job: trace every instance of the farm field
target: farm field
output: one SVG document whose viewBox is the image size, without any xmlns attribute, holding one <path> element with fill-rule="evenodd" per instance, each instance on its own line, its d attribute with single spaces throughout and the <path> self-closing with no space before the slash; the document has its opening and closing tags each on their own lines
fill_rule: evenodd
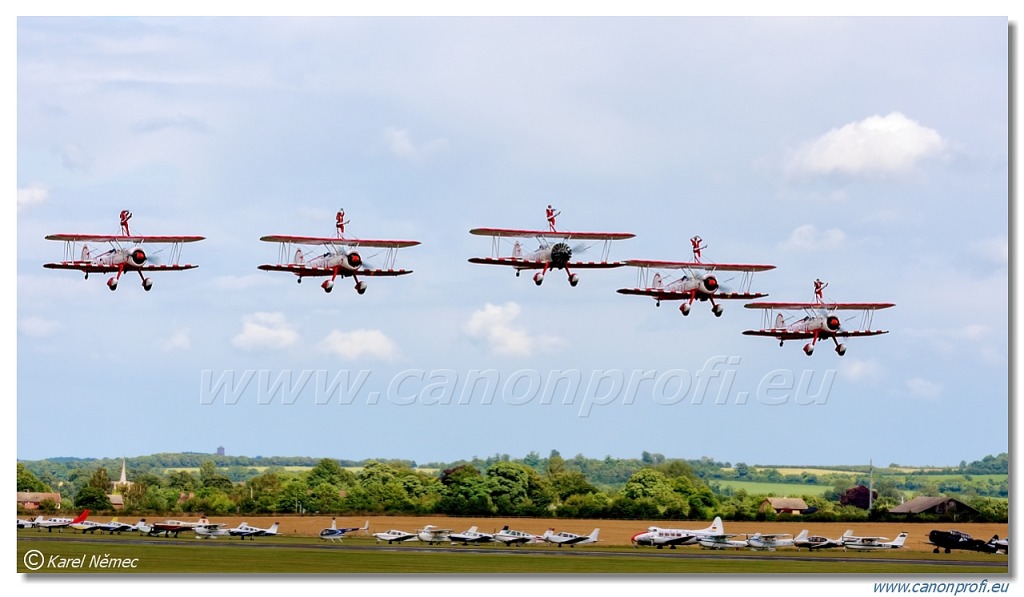
<svg viewBox="0 0 1024 597">
<path fill-rule="evenodd" d="M 797 497 L 805 495 L 821 495 L 834 488 L 829 485 L 794 483 L 773 483 L 724 479 L 720 480 L 716 479 L 710 482 L 722 488 L 730 488 L 736 491 L 741 489 L 752 495 L 772 495 L 778 497 Z"/>
</svg>

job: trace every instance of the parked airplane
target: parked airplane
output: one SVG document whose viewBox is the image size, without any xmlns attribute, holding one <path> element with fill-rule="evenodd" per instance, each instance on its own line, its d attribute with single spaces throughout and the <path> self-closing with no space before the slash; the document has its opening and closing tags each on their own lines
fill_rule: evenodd
<svg viewBox="0 0 1024 597">
<path fill-rule="evenodd" d="M 198 522 L 190 522 L 175 520 L 174 519 L 154 523 L 151 525 L 144 525 L 147 530 L 143 531 L 152 536 L 155 536 L 163 533 L 166 538 L 172 535 L 177 538 L 180 532 L 193 531 L 198 524 L 204 524 L 207 522 L 205 518 L 200 518 Z M 141 531 L 143 526 L 139 526 Z"/>
<path fill-rule="evenodd" d="M 325 540 L 336 541 L 340 541 L 345 538 L 346 534 L 350 532 L 365 531 L 369 529 L 369 523 L 368 519 L 363 527 L 336 528 L 336 519 L 332 517 L 332 522 L 331 527 L 322 529 L 319 534 L 320 538 Z"/>
<path fill-rule="evenodd" d="M 699 537 L 703 535 L 715 535 L 723 533 L 723 524 L 720 517 L 716 517 L 710 526 L 703 529 L 692 530 L 663 528 L 654 526 L 648 528 L 646 532 L 638 533 L 631 538 L 634 547 L 645 546 L 653 546 L 660 549 L 667 545 L 673 550 L 678 545 L 696 545 Z"/>
<path fill-rule="evenodd" d="M 32 528 L 39 522 L 43 520 L 42 516 L 38 516 L 33 520 L 20 519 L 19 517 L 17 520 L 17 529 L 23 529 Z"/>
<path fill-rule="evenodd" d="M 596 543 L 598 540 L 599 528 L 595 528 L 590 535 L 581 535 L 565 532 L 554 533 L 554 529 L 550 528 L 543 534 L 541 538 L 550 543 L 557 544 L 559 548 L 566 544 L 574 547 L 579 544 L 583 544 Z"/>
<path fill-rule="evenodd" d="M 817 549 L 822 549 L 842 547 L 846 538 L 852 536 L 853 530 L 847 530 L 839 539 L 832 539 L 822 536 L 807 536 L 801 539 L 799 536 L 794 539 L 794 545 L 798 551 L 803 548 L 813 551 Z M 802 536 L 806 531 L 801 533 Z"/>
<path fill-rule="evenodd" d="M 698 538 L 698 543 L 702 548 L 719 550 L 724 549 L 739 549 L 749 547 L 748 540 L 736 540 L 731 538 L 737 536 L 734 534 L 720 534 L 716 535 L 706 535 Z"/>
<path fill-rule="evenodd" d="M 896 539 L 891 541 L 886 537 L 870 537 L 844 536 L 843 545 L 844 549 L 863 550 L 894 549 L 902 548 L 908 536 L 908 532 L 901 532 Z"/>
<path fill-rule="evenodd" d="M 788 539 L 791 535 L 787 533 L 779 534 L 768 534 L 756 533 L 747 538 L 747 542 L 750 548 L 754 550 L 774 551 L 776 549 L 782 547 L 794 547 L 797 541 L 805 540 L 809 531 L 804 530 L 794 538 Z"/>
<path fill-rule="evenodd" d="M 200 539 L 214 539 L 220 536 L 230 536 L 229 529 L 223 528 L 223 525 L 219 523 L 211 523 L 204 518 L 194 527 L 195 538 Z"/>
<path fill-rule="evenodd" d="M 90 510 L 86 509 L 75 518 L 59 517 L 52 517 L 48 519 L 34 521 L 34 526 L 39 529 L 46 528 L 50 533 L 55 527 L 60 533 L 66 527 L 86 520 Z"/>
<path fill-rule="evenodd" d="M 526 544 L 543 542 L 543 539 L 533 534 L 528 533 L 516 530 L 510 530 L 508 525 L 505 525 L 499 532 L 494 535 L 494 540 L 502 543 L 508 546 L 518 546 Z"/>
<path fill-rule="evenodd" d="M 420 542 L 424 542 L 430 545 L 435 545 L 443 542 L 450 541 L 451 529 L 441 529 L 434 525 L 426 525 L 425 527 L 416 531 L 416 536 Z"/>
<path fill-rule="evenodd" d="M 953 549 L 991 553 L 999 553 L 1003 547 L 996 543 L 1000 540 L 997 534 L 987 542 L 972 538 L 969 534 L 956 530 L 943 531 L 939 530 L 932 530 L 929 534 L 929 539 L 926 543 L 936 546 L 932 553 L 940 553 L 941 549 L 948 555 Z"/>
<path fill-rule="evenodd" d="M 453 545 L 460 542 L 464 545 L 471 543 L 487 543 L 495 541 L 494 534 L 479 532 L 477 526 L 472 526 L 466 531 L 459 533 L 452 533 L 449 537 Z"/>
<path fill-rule="evenodd" d="M 242 522 L 239 526 L 228 530 L 229 536 L 237 536 L 241 539 L 249 538 L 252 539 L 257 536 L 274 536 L 278 534 L 279 523 L 276 522 L 268 528 L 260 528 L 251 526 L 246 522 Z"/>
<path fill-rule="evenodd" d="M 389 544 L 396 542 L 416 541 L 419 539 L 416 533 L 410 533 L 399 530 L 394 529 L 384 532 L 374 533 L 373 535 L 378 543 L 385 541 Z"/>
<path fill-rule="evenodd" d="M 993 542 L 999 549 L 1001 553 L 1008 554 L 1008 537 L 1002 539 L 998 539 L 994 536 Z"/>
</svg>

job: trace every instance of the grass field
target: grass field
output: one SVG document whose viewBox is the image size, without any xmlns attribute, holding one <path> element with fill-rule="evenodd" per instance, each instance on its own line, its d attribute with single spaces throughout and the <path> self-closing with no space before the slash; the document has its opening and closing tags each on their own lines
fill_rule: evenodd
<svg viewBox="0 0 1024 597">
<path fill-rule="evenodd" d="M 796 497 L 806 495 L 820 495 L 833 489 L 832 486 L 826 485 L 791 483 L 767 483 L 724 479 L 711 481 L 722 488 L 730 488 L 734 490 L 743 490 L 752 495 L 772 495 L 778 497 Z"/>
</svg>

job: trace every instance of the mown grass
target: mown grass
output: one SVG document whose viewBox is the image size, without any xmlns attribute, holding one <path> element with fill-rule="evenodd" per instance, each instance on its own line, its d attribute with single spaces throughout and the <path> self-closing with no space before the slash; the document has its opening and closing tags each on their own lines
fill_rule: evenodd
<svg viewBox="0 0 1024 597">
<path fill-rule="evenodd" d="M 719 558 L 695 548 L 678 550 L 679 555 L 697 553 L 710 556 L 701 558 L 671 557 L 667 551 L 657 552 L 639 549 L 635 555 L 621 555 L 622 548 L 589 547 L 586 554 L 541 554 L 545 548 L 468 547 L 463 554 L 438 547 L 436 553 L 412 548 L 346 550 L 299 538 L 263 538 L 260 542 L 221 540 L 215 544 L 211 541 L 173 542 L 154 537 L 140 543 L 137 537 L 101 542 L 89 536 L 40 539 L 18 538 L 18 573 L 32 573 L 25 564 L 28 551 L 37 550 L 47 562 L 81 557 L 83 567 L 55 568 L 46 565 L 36 573 L 173 574 L 338 574 L 349 575 L 376 574 L 586 574 L 864 574 L 941 573 L 998 575 L 1007 573 L 1007 569 L 987 566 L 923 565 L 878 561 L 879 557 L 926 560 L 949 559 L 948 555 L 864 553 L 864 562 L 837 561 L 850 555 L 837 552 L 771 552 L 728 552 L 741 557 Z M 93 558 L 136 559 L 136 568 L 111 570 L 90 566 Z M 985 554 L 964 554 L 956 559 L 989 563 L 993 558 Z M 371 547 L 371 541 L 349 541 L 350 545 Z M 800 556 L 799 561 L 776 556 Z"/>
</svg>

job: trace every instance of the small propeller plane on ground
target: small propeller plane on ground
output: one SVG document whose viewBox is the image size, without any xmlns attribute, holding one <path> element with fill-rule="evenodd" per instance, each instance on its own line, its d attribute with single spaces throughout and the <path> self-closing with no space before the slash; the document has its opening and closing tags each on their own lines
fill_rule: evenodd
<svg viewBox="0 0 1024 597">
<path fill-rule="evenodd" d="M 45 236 L 47 240 L 63 241 L 65 245 L 63 261 L 43 264 L 45 268 L 83 271 L 87 280 L 90 273 L 115 274 L 106 281 L 110 291 L 116 290 L 121 275 L 127 271 L 138 271 L 144 291 L 150 291 L 154 282 L 145 274 L 157 271 L 178 271 L 198 268 L 197 264 L 178 264 L 183 244 L 204 240 L 203 236 L 134 235 L 130 233 L 128 224 L 131 214 L 125 210 L 121 216 L 121 234 L 56 234 Z M 154 254 L 146 253 L 145 244 L 170 244 L 170 262 L 157 264 Z M 87 243 L 109 243 L 110 249 L 95 256 Z M 81 250 L 76 246 L 82 242 Z"/>
<path fill-rule="evenodd" d="M 501 530 L 494 535 L 494 540 L 503 543 L 506 547 L 511 546 L 520 546 L 526 544 L 541 543 L 545 542 L 542 538 L 536 535 L 516 530 L 511 530 L 507 524 Z"/>
<path fill-rule="evenodd" d="M 194 527 L 195 538 L 200 539 L 214 539 L 220 536 L 230 536 L 229 529 L 223 528 L 223 524 L 209 522 L 206 518 L 202 518 Z"/>
<path fill-rule="evenodd" d="M 953 549 L 989 553 L 998 553 L 1005 548 L 997 543 L 999 539 L 998 535 L 993 536 L 988 542 L 979 539 L 975 539 L 969 534 L 956 530 L 943 531 L 939 530 L 932 530 L 929 534 L 929 539 L 926 543 L 935 546 L 933 553 L 939 553 L 942 549 L 948 555 Z"/>
<path fill-rule="evenodd" d="M 176 539 L 181 532 L 193 531 L 197 525 L 209 522 L 204 518 L 200 518 L 198 522 L 191 522 L 176 520 L 168 520 L 151 524 L 146 524 L 145 527 L 139 525 L 140 530 L 151 536 L 156 536 L 162 534 L 166 537 L 173 535 Z"/>
<path fill-rule="evenodd" d="M 419 541 L 432 545 L 438 544 L 451 541 L 450 536 L 452 529 L 441 529 L 434 525 L 426 525 L 425 527 L 416 531 L 416 536 Z"/>
<path fill-rule="evenodd" d="M 20 519 L 19 517 L 17 520 L 17 529 L 25 529 L 34 528 L 35 524 L 42 521 L 43 517 L 41 515 L 32 520 Z"/>
<path fill-rule="evenodd" d="M 845 538 L 852 536 L 853 530 L 847 530 L 844 535 L 837 539 L 832 539 L 822 536 L 805 536 L 802 538 L 799 536 L 794 539 L 794 545 L 798 551 L 803 548 L 807 548 L 810 552 L 819 549 L 823 549 L 843 547 Z M 806 531 L 800 534 L 805 535 Z"/>
<path fill-rule="evenodd" d="M 886 334 L 887 330 L 871 329 L 872 319 L 874 311 L 893 307 L 894 303 L 843 303 L 825 302 L 821 297 L 822 283 L 818 279 L 815 283 L 815 302 L 763 302 L 745 304 L 746 308 L 763 310 L 762 328 L 755 330 L 744 330 L 744 335 L 773 337 L 778 340 L 781 347 L 786 340 L 810 340 L 803 348 L 806 355 L 811 356 L 818 339 L 830 339 L 834 340 L 836 353 L 842 357 L 846 352 L 846 345 L 839 342 L 839 338 L 862 337 Z M 838 311 L 862 311 L 859 327 L 855 329 L 843 329 L 843 322 Z M 803 310 L 804 316 L 796 315 L 787 317 L 783 312 Z"/>
<path fill-rule="evenodd" d="M 268 528 L 261 528 L 250 526 L 247 522 L 243 522 L 237 527 L 228 529 L 229 536 L 237 536 L 243 540 L 246 538 L 253 539 L 257 536 L 274 536 L 278 534 L 279 524 L 280 523 L 276 522 Z"/>
<path fill-rule="evenodd" d="M 886 537 L 872 537 L 848 536 L 844 535 L 843 542 L 844 549 L 861 550 L 895 549 L 902 548 L 908 536 L 908 532 L 901 532 L 896 539 L 891 541 Z"/>
<path fill-rule="evenodd" d="M 680 311 L 685 317 L 689 314 L 694 301 L 710 301 L 713 315 L 720 318 L 725 306 L 716 303 L 716 299 L 743 300 L 752 300 L 765 297 L 766 293 L 750 292 L 753 273 L 774 269 L 775 265 L 757 264 L 729 264 L 705 262 L 701 261 L 701 249 L 707 247 L 694 242 L 693 261 L 626 260 L 624 264 L 638 268 L 637 286 L 633 288 L 621 288 L 616 291 L 621 294 L 653 297 L 656 307 L 664 300 L 681 300 Z M 735 290 L 726 290 L 718 276 L 718 272 L 736 272 L 740 279 Z M 682 270 L 684 275 L 673 278 L 663 275 L 660 270 Z M 651 269 L 657 271 L 650 276 Z"/>
<path fill-rule="evenodd" d="M 645 532 L 638 533 L 631 538 L 631 542 L 635 547 L 644 546 L 653 546 L 660 549 L 668 545 L 672 550 L 681 545 L 697 545 L 699 537 L 706 535 L 718 535 L 724 533 L 722 519 L 717 516 L 709 527 L 694 530 L 686 529 L 672 529 L 653 526 L 648 528 Z"/>
<path fill-rule="evenodd" d="M 747 542 L 749 547 L 754 550 L 773 551 L 782 547 L 795 547 L 797 541 L 801 541 L 807 538 L 808 531 L 804 530 L 794 538 L 789 538 L 790 534 L 786 533 L 780 534 L 770 534 L 756 533 L 747 538 Z"/>
<path fill-rule="evenodd" d="M 721 550 L 726 549 L 740 549 L 749 547 L 748 540 L 737 540 L 731 538 L 738 535 L 733 534 L 718 534 L 716 535 L 706 535 L 698 538 L 698 544 L 705 549 Z"/>
<path fill-rule="evenodd" d="M 319 537 L 324 540 L 329 540 L 333 542 L 344 539 L 348 532 L 367 531 L 369 527 L 369 521 L 368 519 L 363 527 L 358 527 L 338 528 L 336 525 L 336 519 L 332 517 L 332 523 L 330 527 L 322 529 L 319 534 Z"/>
<path fill-rule="evenodd" d="M 624 262 L 610 262 L 608 259 L 611 241 L 633 238 L 635 234 L 629 233 L 577 232 L 557 231 L 554 224 L 554 217 L 549 210 L 549 230 L 534 230 L 491 228 L 476 228 L 469 230 L 472 235 L 492 237 L 492 257 L 476 257 L 468 259 L 471 263 L 509 266 L 514 268 L 517 278 L 523 270 L 541 270 L 533 275 L 534 283 L 540 287 L 549 269 L 561 269 L 565 271 L 570 285 L 574 287 L 579 283 L 579 276 L 571 271 L 577 269 L 602 269 L 622 267 Z M 570 244 L 578 241 L 594 241 L 603 243 L 601 261 L 572 261 L 574 252 L 579 253 L 589 248 L 585 243 L 574 246 Z M 532 253 L 524 253 L 520 238 L 535 238 L 540 246 Z M 511 255 L 502 255 L 501 244 L 502 239 L 514 239 Z"/>
<path fill-rule="evenodd" d="M 278 235 L 262 236 L 260 241 L 280 243 L 277 264 L 266 264 L 258 266 L 259 270 L 288 272 L 295 275 L 299 284 L 304 277 L 330 277 L 321 283 L 321 288 L 328 293 L 332 292 L 337 277 L 352 277 L 355 282 L 354 288 L 358 294 L 365 294 L 367 287 L 366 282 L 359 280 L 359 276 L 398 276 L 411 274 L 413 270 L 395 269 L 394 265 L 398 249 L 419 245 L 420 241 L 400 240 L 359 239 L 344 235 L 341 225 L 335 237 L 325 237 Z M 365 256 L 360 253 L 360 248 L 383 249 L 382 267 L 370 267 Z M 320 247 L 314 251 L 311 247 Z"/>
<path fill-rule="evenodd" d="M 44 520 L 38 519 L 32 524 L 38 529 L 46 528 L 50 532 L 55 529 L 62 533 L 63 528 L 85 521 L 90 511 L 86 509 L 75 518 L 61 517 L 53 517 Z"/>
<path fill-rule="evenodd" d="M 452 544 L 462 543 L 464 545 L 471 543 L 488 543 L 494 541 L 494 534 L 489 533 L 479 532 L 477 526 L 472 526 L 467 530 L 460 533 L 451 533 L 449 537 Z"/>
<path fill-rule="evenodd" d="M 571 547 L 584 544 L 594 543 L 598 542 L 599 528 L 595 528 L 589 535 L 580 535 L 568 532 L 564 532 L 555 533 L 553 528 L 549 528 L 541 537 L 549 543 L 556 544 L 559 548 L 567 544 Z"/>
<path fill-rule="evenodd" d="M 394 529 L 392 529 L 385 532 L 374 533 L 373 535 L 378 543 L 385 541 L 389 544 L 397 542 L 416 541 L 420 540 L 417 534 Z"/>
</svg>

